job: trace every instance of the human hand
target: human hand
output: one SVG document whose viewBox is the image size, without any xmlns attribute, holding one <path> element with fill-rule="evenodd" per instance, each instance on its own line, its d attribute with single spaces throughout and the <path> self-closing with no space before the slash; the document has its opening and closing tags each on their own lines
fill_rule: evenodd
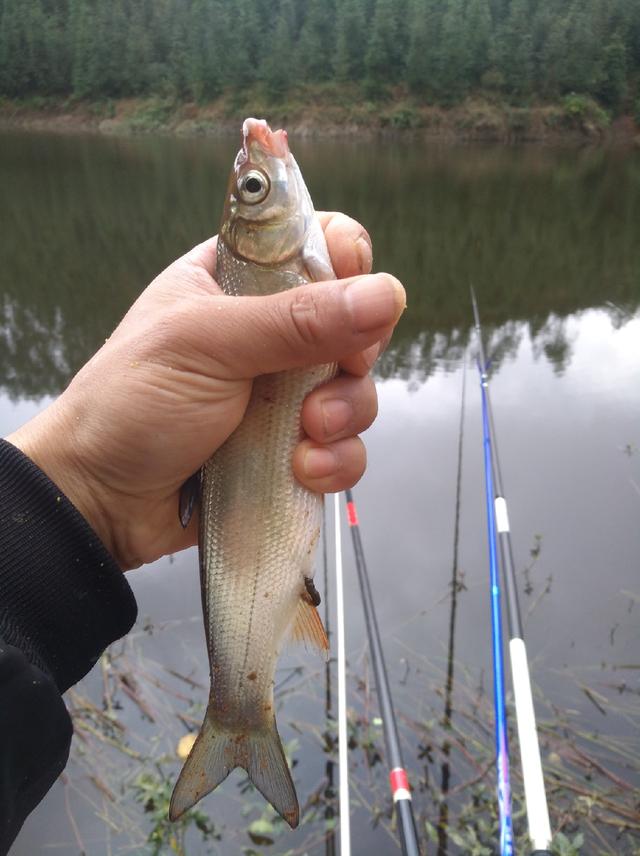
<svg viewBox="0 0 640 856">
<path fill-rule="evenodd" d="M 354 485 L 365 470 L 365 449 L 357 434 L 369 427 L 377 412 L 376 390 L 368 373 L 406 304 L 403 286 L 387 274 L 368 275 L 372 258 L 369 237 L 359 224 L 342 214 L 320 214 L 337 281 L 309 285 L 265 297 L 233 297 L 222 294 L 214 279 L 217 239 L 209 239 L 172 264 L 146 288 L 100 351 L 81 369 L 61 396 L 49 407 L 7 439 L 35 461 L 77 507 L 124 570 L 197 543 L 197 513 L 184 531 L 177 516 L 181 484 L 207 460 L 241 422 L 248 401 L 254 376 L 301 366 L 338 361 L 341 370 L 336 378 L 307 395 L 302 412 L 303 439 L 294 452 L 292 465 L 297 478 L 312 491 L 335 492 Z"/>
</svg>

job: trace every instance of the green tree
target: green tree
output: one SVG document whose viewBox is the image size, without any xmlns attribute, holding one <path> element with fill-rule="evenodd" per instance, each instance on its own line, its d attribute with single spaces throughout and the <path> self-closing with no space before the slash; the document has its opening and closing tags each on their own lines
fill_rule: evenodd
<svg viewBox="0 0 640 856">
<path fill-rule="evenodd" d="M 27 31 L 28 13 L 28 4 L 22 0 L 5 0 L 0 19 L 0 86 L 3 93 L 12 96 L 17 96 L 27 94 L 30 88 L 30 70 Z"/>
<path fill-rule="evenodd" d="M 332 59 L 335 41 L 335 8 L 332 0 L 308 0 L 305 17 L 301 28 L 298 46 L 298 65 L 302 79 L 309 81 L 322 81 L 330 79 L 332 75 Z"/>
<path fill-rule="evenodd" d="M 439 86 L 441 94 L 445 101 L 455 100 L 461 97 L 467 91 L 469 80 L 471 64 L 471 47 L 466 26 L 465 15 L 465 0 L 446 0 L 442 22 L 441 41 L 441 63 L 439 79 Z"/>
<path fill-rule="evenodd" d="M 188 0 L 173 0 L 169 6 L 170 33 L 169 40 L 168 62 L 169 80 L 173 95 L 182 96 L 188 93 L 187 42 Z"/>
<path fill-rule="evenodd" d="M 601 77 L 597 86 L 596 92 L 605 105 L 616 111 L 620 108 L 625 97 L 627 88 L 627 55 L 624 43 L 619 35 L 615 35 L 603 51 L 603 60 Z"/>
<path fill-rule="evenodd" d="M 260 19 L 259 8 L 254 0 L 235 0 L 231 3 L 223 0 L 220 6 L 219 18 L 217 22 L 219 50 L 220 54 L 224 85 L 240 90 L 250 85 L 257 77 L 262 57 L 266 50 L 269 40 Z"/>
<path fill-rule="evenodd" d="M 637 100 L 640 83 L 640 0 L 0 0 L 0 94 L 16 97 L 38 94 L 72 94 L 86 99 L 151 94 L 209 100 L 232 88 L 241 95 L 259 80 L 273 99 L 281 98 L 293 82 L 361 82 L 368 93 L 381 94 L 388 86 L 406 85 L 420 97 L 447 103 L 490 85 L 519 101 L 534 96 L 556 99 L 572 91 L 596 98 L 614 113 L 630 107 Z"/>
<path fill-rule="evenodd" d="M 429 89 L 433 89 L 436 82 L 438 70 L 440 21 L 434 3 L 429 0 L 412 0 L 410 8 L 410 34 L 406 72 L 406 80 L 412 92 L 418 95 L 425 95 Z"/>
<path fill-rule="evenodd" d="M 147 3 L 143 0 L 132 5 L 125 38 L 124 55 L 124 77 L 126 81 L 126 90 L 133 95 L 147 94 L 151 86 L 151 72 L 153 65 L 153 52 L 152 37 L 150 31 L 150 17 Z"/>
<path fill-rule="evenodd" d="M 291 82 L 291 60 L 294 50 L 293 31 L 294 33 L 295 12 L 292 0 L 281 0 L 270 51 L 265 58 L 263 65 L 263 76 L 267 92 L 271 98 L 276 99 L 283 96 Z"/>
<path fill-rule="evenodd" d="M 556 97 L 563 90 L 566 77 L 567 38 L 567 24 L 565 16 L 556 18 L 546 12 L 539 16 L 537 33 L 538 37 L 536 78 L 538 90 L 545 97 Z"/>
<path fill-rule="evenodd" d="M 401 78 L 403 69 L 402 64 L 402 56 L 400 50 L 398 18 L 398 0 L 376 0 L 375 8 L 368 45 L 365 57 L 365 71 L 368 85 L 373 92 L 379 92 L 387 84 L 397 83 Z"/>
<path fill-rule="evenodd" d="M 193 0 L 188 21 L 186 39 L 185 70 L 186 82 L 190 93 L 196 100 L 201 101 L 214 98 L 219 95 L 222 87 L 222 59 L 217 36 L 217 23 L 221 5 L 215 0 Z"/>
<path fill-rule="evenodd" d="M 364 57 L 366 42 L 365 13 L 365 5 L 363 0 L 338 0 L 336 19 L 336 45 L 334 59 L 334 68 L 337 81 L 356 81 L 361 79 L 364 73 Z"/>
<path fill-rule="evenodd" d="M 71 78 L 73 94 L 81 98 L 96 95 L 99 91 L 98 66 L 98 43 L 99 34 L 95 25 L 95 12 L 93 0 L 71 0 L 70 7 L 70 38 L 72 61 L 72 71 Z"/>
<path fill-rule="evenodd" d="M 111 0 L 110 4 L 103 1 L 98 3 L 96 12 L 100 34 L 100 39 L 98 43 L 98 94 L 118 97 L 128 93 L 128 83 L 125 72 L 126 68 L 125 60 L 128 23 L 123 0 Z"/>
<path fill-rule="evenodd" d="M 530 94 L 533 78 L 533 41 L 531 28 L 532 10 L 530 0 L 512 0 L 504 23 L 498 29 L 496 41 L 496 63 L 505 80 L 507 90 L 516 95 L 520 96 Z"/>
<path fill-rule="evenodd" d="M 563 61 L 562 89 L 565 91 L 592 92 L 594 81 L 598 75 L 598 68 L 603 34 L 600 29 L 597 13 L 597 3 L 583 1 L 574 2 L 567 12 L 565 27 L 566 36 L 565 53 Z"/>
<path fill-rule="evenodd" d="M 463 38 L 466 45 L 465 59 L 467 66 L 469 82 L 475 85 L 479 84 L 484 73 L 488 69 L 490 62 L 491 40 L 492 29 L 491 14 L 489 0 L 469 0 L 466 11 L 464 25 L 464 34 Z"/>
</svg>

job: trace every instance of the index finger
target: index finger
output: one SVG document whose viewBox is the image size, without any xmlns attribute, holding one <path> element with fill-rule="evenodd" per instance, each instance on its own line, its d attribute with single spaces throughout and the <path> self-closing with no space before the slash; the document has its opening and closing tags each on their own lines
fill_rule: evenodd
<svg viewBox="0 0 640 856">
<path fill-rule="evenodd" d="M 342 371 L 358 377 L 362 377 L 370 373 L 376 361 L 386 349 L 391 338 L 391 334 L 388 334 L 385 338 L 362 351 L 348 356 L 338 363 Z"/>
<path fill-rule="evenodd" d="M 197 245 L 185 254 L 184 258 L 197 266 L 204 268 L 211 277 L 215 277 L 215 272 L 217 253 L 217 247 L 218 235 L 214 236 Z"/>
<path fill-rule="evenodd" d="M 365 228 L 354 219 L 340 212 L 317 212 L 318 218 L 323 229 L 333 267 L 338 278 L 344 278 L 356 275 L 370 273 L 372 266 L 372 249 L 371 240 Z"/>
</svg>

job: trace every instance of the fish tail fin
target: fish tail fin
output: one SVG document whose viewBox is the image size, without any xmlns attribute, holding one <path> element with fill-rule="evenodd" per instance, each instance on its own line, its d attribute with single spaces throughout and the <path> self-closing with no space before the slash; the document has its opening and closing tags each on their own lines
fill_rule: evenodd
<svg viewBox="0 0 640 856">
<path fill-rule="evenodd" d="M 238 766 L 244 768 L 253 784 L 281 816 L 294 828 L 299 824 L 299 809 L 295 789 L 274 719 L 261 730 L 244 733 L 220 729 L 207 716 L 178 779 L 172 795 L 168 817 L 174 821 L 206 795 L 212 791 Z"/>
<path fill-rule="evenodd" d="M 216 729 L 209 716 L 206 716 L 195 742 L 180 773 L 172 794 L 169 811 L 169 820 L 175 821 L 207 794 L 216 788 L 229 774 L 236 765 L 230 762 L 229 745 L 234 737 L 231 733 Z"/>
<path fill-rule="evenodd" d="M 247 735 L 247 744 L 248 763 L 245 768 L 251 781 L 265 798 L 289 825 L 292 829 L 297 827 L 299 822 L 299 807 L 295 788 L 277 729 L 274 717 L 264 730 Z"/>
</svg>

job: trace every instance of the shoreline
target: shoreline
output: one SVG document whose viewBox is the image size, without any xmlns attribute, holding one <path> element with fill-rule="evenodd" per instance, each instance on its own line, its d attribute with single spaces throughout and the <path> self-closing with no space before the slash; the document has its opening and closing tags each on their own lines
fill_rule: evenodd
<svg viewBox="0 0 640 856">
<path fill-rule="evenodd" d="M 581 96 L 568 96 L 562 103 L 516 107 L 482 98 L 467 99 L 462 104 L 447 108 L 401 100 L 373 104 L 369 102 L 345 104 L 328 102 L 311 104 L 303 99 L 276 107 L 259 98 L 249 98 L 241 105 L 222 98 L 212 103 L 202 105 L 157 97 L 100 101 L 76 101 L 49 99 L 31 99 L 27 101 L 0 100 L 0 130 L 22 130 L 40 132 L 126 136 L 153 135 L 188 137 L 211 137 L 237 134 L 239 122 L 247 115 L 268 116 L 270 123 L 286 128 L 293 135 L 307 139 L 354 138 L 408 139 L 444 143 L 488 143 L 507 144 L 530 143 L 546 145 L 618 145 L 640 147 L 640 129 L 630 116 L 621 116 L 610 122 L 603 110 L 592 100 Z"/>
</svg>

